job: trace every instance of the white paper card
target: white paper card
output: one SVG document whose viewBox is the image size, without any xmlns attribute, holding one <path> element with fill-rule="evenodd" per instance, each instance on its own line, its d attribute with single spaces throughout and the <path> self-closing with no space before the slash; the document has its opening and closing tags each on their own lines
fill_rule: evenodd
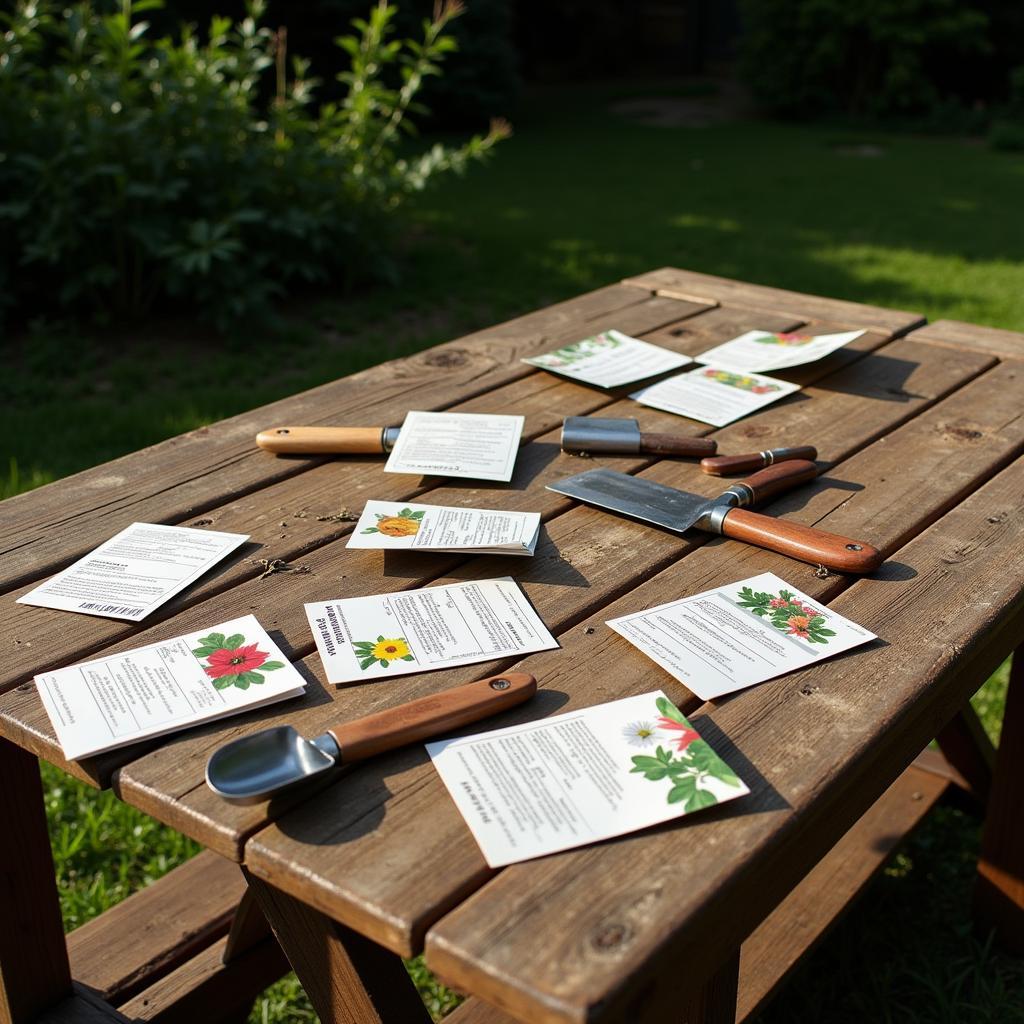
<svg viewBox="0 0 1024 1024">
<path fill-rule="evenodd" d="M 282 700 L 302 693 L 306 684 L 252 614 L 213 627 L 118 654 L 35 676 L 37 688 L 66 757 L 73 760 Z"/>
<path fill-rule="evenodd" d="M 505 578 L 454 584 L 388 594 L 305 604 L 305 611 L 329 681 L 334 684 L 352 683 L 473 663 L 558 647 L 556 642 L 511 576 Z"/>
<path fill-rule="evenodd" d="M 724 426 L 800 389 L 800 385 L 756 374 L 744 374 L 716 366 L 703 366 L 694 371 L 671 377 L 632 394 L 631 397 L 642 404 L 684 416 L 716 426 Z"/>
<path fill-rule="evenodd" d="M 698 362 L 745 372 L 761 372 L 795 366 L 817 361 L 861 336 L 866 331 L 860 330 L 822 335 L 755 331 L 747 332 L 696 357 Z"/>
<path fill-rule="evenodd" d="M 749 790 L 659 690 L 531 723 L 426 745 L 434 764 L 491 867 L 499 867 L 646 828 L 746 794 Z"/>
<path fill-rule="evenodd" d="M 247 535 L 142 523 L 134 523 L 52 578 L 18 599 L 19 603 L 139 622 L 205 573 L 216 563 L 247 540 Z"/>
<path fill-rule="evenodd" d="M 403 424 L 397 441 L 384 468 L 384 472 L 425 474 L 502 481 L 511 480 L 520 439 L 525 420 L 523 416 L 409 411 Z"/>
<path fill-rule="evenodd" d="M 687 365 L 694 361 L 688 357 L 629 336 L 611 329 L 542 355 L 523 359 L 523 362 L 597 386 L 611 388 L 635 382 Z"/>
<path fill-rule="evenodd" d="M 534 554 L 540 527 L 540 513 L 450 507 L 421 504 L 368 501 L 346 547 L 359 549 L 416 550 L 425 552 L 456 551 L 530 556 Z"/>
<path fill-rule="evenodd" d="M 702 699 L 710 700 L 804 667 L 874 639 L 875 635 L 803 594 L 772 573 L 768 573 L 607 622 L 610 626 Z"/>
</svg>

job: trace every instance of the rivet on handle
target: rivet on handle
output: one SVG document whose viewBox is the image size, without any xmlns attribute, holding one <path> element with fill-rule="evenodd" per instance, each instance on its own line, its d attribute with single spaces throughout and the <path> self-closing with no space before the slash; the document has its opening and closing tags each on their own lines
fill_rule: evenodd
<svg viewBox="0 0 1024 1024">
<path fill-rule="evenodd" d="M 858 544 L 847 544 L 845 546 L 847 550 L 855 551 L 859 551 L 863 550 L 862 546 Z"/>
<path fill-rule="evenodd" d="M 503 678 L 493 679 L 489 684 L 490 688 L 501 691 L 507 689 L 511 686 L 511 682 L 507 679 Z"/>
<path fill-rule="evenodd" d="M 280 435 L 287 434 L 290 432 L 288 428 L 278 428 L 275 433 Z"/>
</svg>

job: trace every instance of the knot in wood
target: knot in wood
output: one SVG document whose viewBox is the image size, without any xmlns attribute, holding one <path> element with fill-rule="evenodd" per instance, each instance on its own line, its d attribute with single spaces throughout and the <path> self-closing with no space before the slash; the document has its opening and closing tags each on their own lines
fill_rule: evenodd
<svg viewBox="0 0 1024 1024">
<path fill-rule="evenodd" d="M 768 436 L 772 434 L 772 429 L 766 426 L 750 425 L 742 431 L 743 435 L 749 438 L 756 438 Z"/>
<path fill-rule="evenodd" d="M 594 948 L 600 951 L 609 951 L 617 948 L 632 936 L 632 930 L 625 922 L 611 922 L 601 927 L 593 936 L 591 941 Z"/>
<path fill-rule="evenodd" d="M 943 431 L 947 437 L 970 442 L 983 437 L 983 432 L 978 430 L 959 426 L 946 426 Z"/>
<path fill-rule="evenodd" d="M 422 358 L 425 365 L 442 368 L 449 368 L 463 365 L 468 361 L 469 355 L 465 349 L 454 348 L 428 353 Z"/>
</svg>

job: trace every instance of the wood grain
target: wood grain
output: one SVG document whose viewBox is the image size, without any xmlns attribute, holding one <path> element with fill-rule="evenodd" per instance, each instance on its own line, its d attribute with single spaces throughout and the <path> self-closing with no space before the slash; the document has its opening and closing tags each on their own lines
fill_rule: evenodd
<svg viewBox="0 0 1024 1024">
<path fill-rule="evenodd" d="M 262 427 L 282 422 L 338 426 L 401 422 L 409 408 L 442 409 L 537 371 L 518 360 L 579 338 L 580 330 L 602 330 L 608 319 L 653 328 L 701 311 L 705 305 L 653 298 L 627 286 L 612 286 L 431 349 L 382 364 L 303 393 L 180 436 L 5 501 L 0 526 L 0 556 L 4 561 L 7 588 L 44 576 L 81 555 L 133 521 L 172 523 L 306 470 L 322 458 L 280 460 L 256 449 L 253 438 Z M 642 306 L 642 316 L 626 316 L 631 306 Z"/>
<path fill-rule="evenodd" d="M 698 302 L 714 302 L 735 307 L 751 305 L 783 312 L 797 308 L 812 316 L 847 321 L 855 326 L 882 328 L 895 334 L 904 333 L 923 323 L 925 319 L 916 314 L 805 294 L 674 268 L 667 267 L 625 279 L 624 284 L 651 289 L 652 293 Z"/>
<path fill-rule="evenodd" d="M 143 626 L 17 604 L 15 600 L 36 585 L 35 581 L 0 597 L 0 642 L 11 654 L 0 669 L 0 693 L 27 680 L 37 672 L 79 659 L 176 615 L 182 609 L 260 575 L 259 559 L 292 561 L 351 532 L 354 523 L 344 518 L 367 499 L 406 501 L 419 497 L 440 504 L 506 503 L 506 492 L 522 490 L 558 450 L 545 437 L 539 447 L 528 444 L 560 426 L 564 414 L 587 414 L 615 400 L 615 396 L 540 372 L 533 373 L 451 408 L 455 411 L 509 413 L 525 415 L 524 441 L 512 483 L 489 485 L 465 481 L 459 487 L 435 478 L 382 474 L 380 459 L 336 459 L 189 517 L 180 524 L 248 534 L 251 541 L 193 586 L 149 616 Z M 727 338 L 736 327 L 735 317 L 720 323 L 717 316 L 703 330 L 701 342 L 672 340 L 674 348 L 703 347 L 705 337 Z M 640 336 L 653 313 L 640 304 L 622 315 L 621 324 Z M 661 413 L 648 421 L 674 430 L 680 420 L 668 414 Z M 694 433 L 709 432 L 708 425 L 694 424 Z M 668 312 L 661 307 L 654 316 L 659 323 Z M 40 651 L 53 652 L 48 659 Z"/>
<path fill-rule="evenodd" d="M 943 319 L 926 325 L 915 332 L 915 337 L 919 340 L 960 350 L 968 349 L 988 353 L 1004 359 L 1024 359 L 1024 333 L 982 326 L 955 320 Z"/>
<path fill-rule="evenodd" d="M 919 365 L 914 360 L 935 350 L 899 341 L 891 355 L 873 354 L 882 341 L 879 335 L 865 335 L 858 360 L 822 378 L 831 384 L 821 392 L 830 398 L 829 430 L 807 403 L 797 403 L 778 420 L 774 411 L 761 426 L 751 423 L 735 424 L 715 436 L 748 438 L 756 430 L 769 435 L 806 424 L 821 434 L 825 459 L 854 439 L 861 445 L 981 371 L 993 359 L 973 354 Z M 244 587 L 236 587 L 220 601 L 200 602 L 184 597 L 187 613 L 172 605 L 173 621 L 147 629 L 35 609 L 28 612 L 31 631 L 13 637 L 16 653 L 22 644 L 35 644 L 37 649 L 62 651 L 48 662 L 31 649 L 17 655 L 23 679 L 31 664 L 33 671 L 81 659 L 98 648 L 100 634 L 104 650 L 116 651 L 178 635 L 194 623 L 197 629 L 235 616 L 239 606 L 260 610 L 269 600 L 276 608 L 291 600 L 296 611 L 304 600 L 313 599 L 305 577 L 276 576 L 260 582 L 247 572 Z M 431 501 L 440 504 L 487 506 L 498 503 L 507 508 L 543 511 L 545 519 L 571 507 L 567 499 L 544 490 L 545 483 L 576 471 L 579 460 L 559 453 L 557 430 L 524 446 L 510 485 L 441 486 L 429 492 Z M 46 715 L 38 705 L 31 723 L 21 718 L 26 702 L 38 702 L 34 693 L 24 689 L 9 700 L 0 698 L 0 731 L 9 728 L 18 741 L 51 758 L 78 777 L 105 785 L 115 767 L 133 758 L 133 752 L 116 751 L 88 762 L 69 764 L 59 756 Z M 365 593 L 365 589 L 348 590 L 349 585 L 361 586 L 359 572 L 382 573 L 372 560 L 384 561 L 380 553 L 362 552 L 361 570 L 332 567 L 333 577 L 351 582 L 323 593 L 325 599 Z M 706 477 L 693 467 L 676 465 L 677 469 L 664 482 L 710 496 L 716 491 L 706 489 Z M 587 462 L 629 472 L 648 464 L 649 460 L 605 457 Z M 644 422 L 658 428 L 677 429 L 681 418 L 650 410 Z M 268 514 L 256 495 L 244 507 L 253 520 Z M 420 555 L 413 560 L 424 567 L 419 582 L 429 581 L 434 563 Z M 606 407 L 617 415 L 628 415 L 633 404 L 620 401 Z M 683 419 L 691 432 L 708 431 L 707 426 Z M 223 516 L 215 523 L 220 530 L 239 524 Z M 312 649 L 302 617 L 297 618 L 308 651 Z M 317 551 L 303 561 L 317 574 Z M 864 415 L 865 403 L 878 409 L 882 418 Z M 909 380 L 914 392 L 905 395 L 900 390 Z M 726 322 L 726 333 L 736 328 L 734 317 Z M 864 424 L 876 424 L 872 434 L 864 434 Z M 111 644 L 113 630 L 126 639 Z M 80 635 L 86 638 L 76 651 L 74 638 Z M 805 370 L 805 380 L 815 380 L 813 369 Z M 47 628 L 52 632 L 54 642 L 50 644 Z M 373 485 L 364 478 L 362 487 Z"/>
<path fill-rule="evenodd" d="M 753 786 L 745 805 L 592 848 L 508 868 L 430 930 L 426 961 L 440 976 L 524 1018 L 540 1022 L 615 1019 L 643 985 L 673 985 L 673 963 L 700 975 L 740 942 L 879 795 L 994 667 L 1024 622 L 1018 582 L 998 571 L 1007 561 L 1024 556 L 1024 517 L 1021 506 L 1024 463 L 1005 470 L 899 552 L 899 562 L 877 579 L 859 581 L 829 605 L 882 636 L 882 641 L 851 655 L 747 690 L 692 716 L 694 723 Z M 541 957 L 535 939 L 569 914 L 574 920 L 574 939 L 556 951 L 546 944 Z M 595 943 L 614 923 L 623 938 L 613 950 Z M 986 603 L 974 602 L 979 578 L 989 581 Z"/>
<path fill-rule="evenodd" d="M 387 1024 L 391 1022 L 428 1023 L 430 1018 L 401 960 L 358 934 L 331 921 L 295 900 L 250 877 L 250 884 L 279 941 L 293 955 L 292 965 L 321 1020 L 337 1024 Z"/>
<path fill-rule="evenodd" d="M 423 754 L 411 753 L 365 769 L 253 838 L 245 851 L 251 869 L 266 875 L 399 952 L 414 953 L 431 919 L 481 884 L 491 873 Z M 821 478 L 802 495 L 779 500 L 791 506 L 787 517 L 856 533 L 870 522 L 874 540 L 890 555 L 913 534 L 915 521 L 927 526 L 1021 450 L 1024 428 L 998 369 L 888 436 L 882 452 L 869 448 L 841 464 L 841 480 Z M 549 714 L 663 687 L 672 699 L 691 706 L 694 698 L 604 625 L 605 620 L 766 571 L 774 571 L 818 600 L 830 601 L 850 583 L 839 577 L 819 580 L 811 570 L 778 556 L 729 541 L 717 541 L 700 548 L 558 636 L 562 650 L 531 656 L 520 664 L 536 674 L 543 687 L 534 704 L 509 720 L 531 720 L 539 709 Z M 984 408 L 989 415 L 979 423 L 986 439 L 980 446 L 940 427 L 958 421 L 960 409 Z M 936 449 L 915 461 L 909 454 L 920 451 L 924 439 Z M 948 491 L 923 486 L 932 480 L 947 481 Z M 898 493 L 878 482 L 898 477 Z M 431 820 L 430 836 L 423 835 L 419 822 Z M 384 850 L 389 871 L 379 868 Z M 345 850 L 342 868 L 336 851 Z"/>
<path fill-rule="evenodd" d="M 114 1005 L 122 1003 L 226 934 L 246 886 L 238 866 L 210 852 L 203 852 L 67 935 L 68 954 L 73 979 Z"/>
<path fill-rule="evenodd" d="M 135 1024 L 196 1024 L 208 1021 L 247 1021 L 251 1005 L 264 989 L 288 972 L 289 965 L 276 940 L 271 936 L 252 946 L 228 963 L 224 962 L 227 940 L 225 936 L 117 1008 Z"/>
<path fill-rule="evenodd" d="M 948 781 L 916 766 L 916 760 L 789 894 L 742 945 L 736 1022 L 751 1020 L 785 982 L 804 955 L 816 948 L 881 868 L 899 843 L 919 824 L 948 789 Z"/>
</svg>

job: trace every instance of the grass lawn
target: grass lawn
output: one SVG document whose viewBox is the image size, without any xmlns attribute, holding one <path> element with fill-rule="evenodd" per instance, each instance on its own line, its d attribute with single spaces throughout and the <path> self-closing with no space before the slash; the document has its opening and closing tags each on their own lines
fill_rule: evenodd
<svg viewBox="0 0 1024 1024">
<path fill-rule="evenodd" d="M 9 445 L 0 468 L 0 495 L 6 496 L 276 398 L 636 272 L 668 264 L 789 288 L 1024 331 L 1024 235 L 1020 218 L 1024 157 L 993 153 L 977 142 L 755 122 L 730 122 L 700 128 L 644 126 L 607 112 L 620 89 L 563 90 L 525 103 L 512 140 L 501 146 L 493 163 L 426 195 L 417 205 L 405 246 L 406 274 L 399 286 L 366 294 L 323 294 L 290 304 L 275 322 L 221 341 L 185 322 L 160 322 L 129 329 L 80 331 L 43 317 L 26 336 L 4 343 L 15 372 L 7 376 L 0 428 Z M 943 808 L 896 857 L 856 909 L 760 1020 L 767 1024 L 785 1021 L 1024 1022 L 1024 968 L 970 934 L 966 921 L 978 822 Z M 48 805 L 67 928 L 78 925 L 189 856 L 195 845 L 47 766 Z M 253 1012 L 253 1022 L 314 1020 L 293 979 L 273 988 Z M 1006 678 L 1006 666 L 974 699 L 990 732 L 998 734 Z M 413 966 L 438 1014 L 451 998 Z"/>
</svg>

